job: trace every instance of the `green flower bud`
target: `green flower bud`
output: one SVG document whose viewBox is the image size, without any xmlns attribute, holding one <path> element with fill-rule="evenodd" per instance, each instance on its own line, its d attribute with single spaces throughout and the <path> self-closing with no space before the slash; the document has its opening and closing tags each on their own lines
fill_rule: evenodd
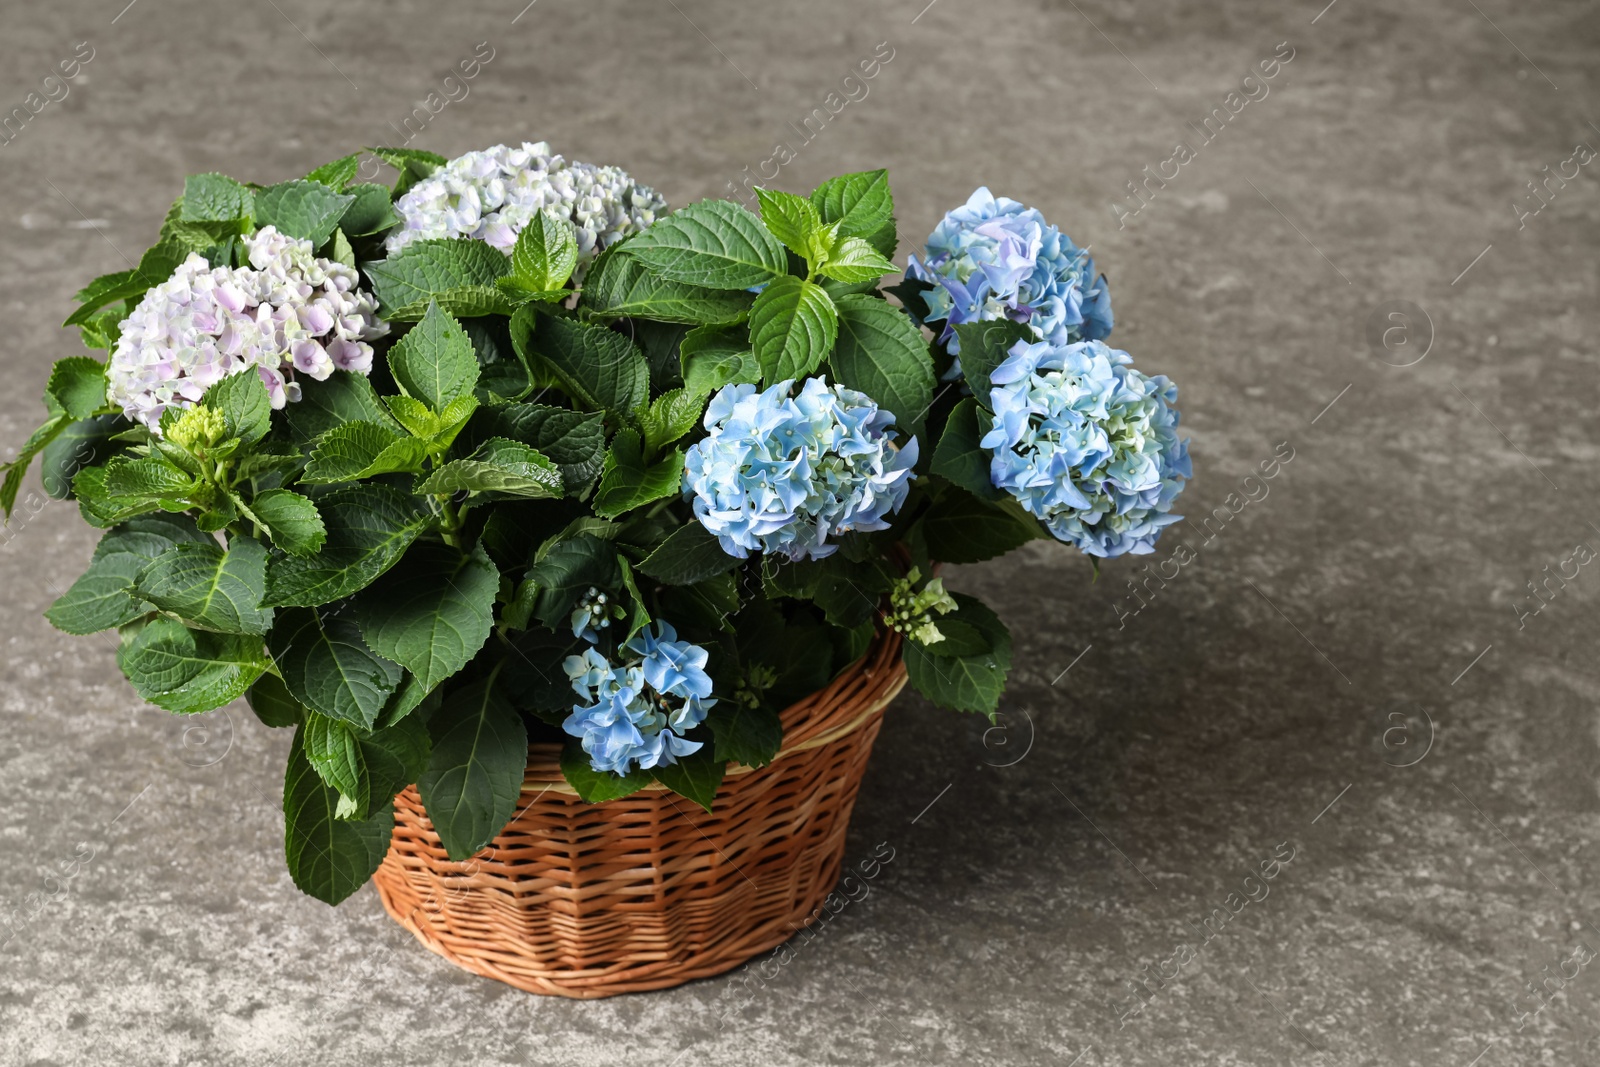
<svg viewBox="0 0 1600 1067">
<path fill-rule="evenodd" d="M 208 407 L 196 406 L 187 409 L 172 425 L 167 435 L 169 440 L 192 453 L 216 445 L 222 441 L 226 433 L 226 420 L 222 412 Z"/>
</svg>

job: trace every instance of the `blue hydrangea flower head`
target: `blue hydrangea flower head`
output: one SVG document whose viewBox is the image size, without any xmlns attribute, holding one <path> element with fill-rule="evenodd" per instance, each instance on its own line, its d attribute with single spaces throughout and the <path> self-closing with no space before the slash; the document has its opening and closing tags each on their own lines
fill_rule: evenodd
<svg viewBox="0 0 1600 1067">
<path fill-rule="evenodd" d="M 678 640 L 674 627 L 659 620 L 622 645 L 623 663 L 614 666 L 596 647 L 565 659 L 564 669 L 580 699 L 562 725 L 565 732 L 578 738 L 595 771 L 626 775 L 636 768 L 648 769 L 669 764 L 700 749 L 704 743 L 685 739 L 684 735 L 704 721 L 708 709 L 715 705 L 710 677 L 704 670 L 709 654 L 703 647 Z"/>
<path fill-rule="evenodd" d="M 708 435 L 689 449 L 682 486 L 695 516 L 730 555 L 745 559 L 751 551 L 783 555 L 793 560 L 826 558 L 838 549 L 829 539 L 851 531 L 868 532 L 885 529 L 906 498 L 919 450 L 915 436 L 898 445 L 891 435 L 894 417 L 862 393 L 812 377 L 795 392 L 793 381 L 780 382 L 762 391 L 752 384 L 725 385 L 710 401 L 703 421 Z"/>
<path fill-rule="evenodd" d="M 990 481 L 1011 494 L 1058 538 L 1097 558 L 1150 553 L 1163 528 L 1181 519 L 1169 510 L 1192 472 L 1187 439 L 1178 438 L 1177 388 L 1164 376 L 1148 377 L 1131 366 L 1131 356 L 1095 339 L 1063 345 L 1018 341 L 991 377 L 990 402 L 996 420 L 980 444 L 993 452 Z"/>
<path fill-rule="evenodd" d="M 1057 345 L 1108 338 L 1114 325 L 1105 277 L 1096 274 L 1093 260 L 1036 210 L 1004 197 L 995 198 L 986 187 L 978 188 L 965 205 L 946 214 L 929 237 L 922 260 L 910 256 L 906 276 L 936 285 L 923 296 L 929 324 L 943 323 L 941 341 L 953 355 L 960 352 L 954 326 L 964 323 L 1004 318 L 1029 325 L 1039 338 Z"/>
</svg>

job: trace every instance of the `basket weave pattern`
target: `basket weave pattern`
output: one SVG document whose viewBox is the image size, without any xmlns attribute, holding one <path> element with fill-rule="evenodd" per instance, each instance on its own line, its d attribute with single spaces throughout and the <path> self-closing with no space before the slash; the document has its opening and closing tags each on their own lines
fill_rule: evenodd
<svg viewBox="0 0 1600 1067">
<path fill-rule="evenodd" d="M 554 745 L 531 745 L 518 814 L 487 849 L 463 863 L 449 861 L 413 786 L 396 797 L 396 823 L 391 848 L 374 879 L 385 910 L 428 948 L 468 970 L 534 993 L 590 998 L 666 987 L 723 972 L 784 942 L 813 920 L 839 875 L 849 818 L 884 709 L 906 682 L 898 634 L 883 632 L 864 656 L 823 689 L 783 711 L 784 745 L 774 762 L 759 770 L 731 764 L 709 812 L 658 785 L 601 805 L 584 804 L 562 778 Z"/>
</svg>

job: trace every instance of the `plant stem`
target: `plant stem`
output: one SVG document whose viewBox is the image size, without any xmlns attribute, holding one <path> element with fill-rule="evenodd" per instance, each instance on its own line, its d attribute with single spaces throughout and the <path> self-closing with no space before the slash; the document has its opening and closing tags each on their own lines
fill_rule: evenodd
<svg viewBox="0 0 1600 1067">
<path fill-rule="evenodd" d="M 453 547 L 462 548 L 459 537 L 462 524 L 459 511 L 448 495 L 437 496 L 440 512 L 441 533 L 445 542 Z"/>
</svg>

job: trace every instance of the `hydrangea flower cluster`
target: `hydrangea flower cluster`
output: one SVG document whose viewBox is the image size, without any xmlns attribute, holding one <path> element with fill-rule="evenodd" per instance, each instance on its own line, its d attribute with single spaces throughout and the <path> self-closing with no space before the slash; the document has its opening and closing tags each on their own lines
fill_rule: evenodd
<svg viewBox="0 0 1600 1067">
<path fill-rule="evenodd" d="M 1064 345 L 1018 342 L 992 375 L 991 403 L 996 422 L 980 443 L 992 451 L 991 482 L 1017 498 L 1028 511 L 1043 521 L 1056 537 L 1097 558 L 1150 553 L 1162 529 L 1182 518 L 1169 512 L 1191 471 L 1187 440 L 1177 438 L 1176 387 L 1164 376 L 1148 377 L 1131 366 L 1131 356 L 1095 340 Z"/>
<path fill-rule="evenodd" d="M 416 239 L 476 237 L 510 255 L 520 232 L 539 210 L 550 210 L 574 222 L 579 248 L 577 278 L 603 248 L 651 224 L 666 207 L 666 200 L 651 188 L 637 183 L 621 168 L 566 161 L 544 142 L 524 143 L 518 149 L 501 145 L 457 157 L 405 192 L 394 205 L 405 224 L 386 239 L 385 248 L 391 256 Z"/>
<path fill-rule="evenodd" d="M 359 276 L 355 269 L 315 256 L 310 241 L 289 238 L 270 225 L 243 239 L 249 267 L 213 267 L 200 255 L 191 253 L 170 278 L 149 290 L 125 321 L 108 365 L 108 397 L 130 417 L 158 433 L 161 415 L 168 407 L 193 405 L 216 381 L 253 367 L 266 386 L 274 409 L 300 397 L 296 372 L 323 381 L 337 368 L 367 374 L 373 363 L 371 340 L 385 335 L 390 327 L 377 316 L 377 299 L 358 288 Z"/>
<path fill-rule="evenodd" d="M 912 254 L 905 274 L 911 278 L 936 284 L 924 296 L 928 322 L 944 321 L 941 341 L 952 355 L 959 353 L 959 342 L 953 327 L 963 323 L 1004 318 L 1029 325 L 1040 339 L 1056 345 L 1108 337 L 1114 324 L 1105 278 L 1096 275 L 1093 261 L 1037 210 L 1006 198 L 995 198 L 986 187 L 977 188 L 964 206 L 947 213 L 927 240 L 923 262 Z M 950 377 L 960 373 L 958 362 Z"/>
<path fill-rule="evenodd" d="M 670 764 L 701 749 L 703 743 L 682 736 L 704 721 L 708 709 L 715 705 L 712 680 L 705 670 L 709 652 L 701 646 L 679 640 L 672 625 L 659 619 L 620 646 L 626 662 L 614 666 L 596 647 L 564 660 L 564 669 L 580 699 L 562 726 L 568 734 L 578 738 L 595 771 L 625 775 L 635 768 L 647 769 Z"/>
<path fill-rule="evenodd" d="M 851 531 L 868 532 L 885 529 L 907 496 L 919 448 L 915 436 L 898 446 L 889 436 L 894 417 L 862 393 L 815 377 L 807 379 L 795 396 L 792 381 L 784 381 L 759 392 L 754 384 L 725 385 L 710 401 L 703 422 L 708 435 L 689 449 L 683 483 L 685 498 L 691 498 L 693 514 L 730 555 L 745 559 L 751 551 L 783 555 L 793 560 L 826 558 L 838 549 L 828 538 Z"/>
</svg>

